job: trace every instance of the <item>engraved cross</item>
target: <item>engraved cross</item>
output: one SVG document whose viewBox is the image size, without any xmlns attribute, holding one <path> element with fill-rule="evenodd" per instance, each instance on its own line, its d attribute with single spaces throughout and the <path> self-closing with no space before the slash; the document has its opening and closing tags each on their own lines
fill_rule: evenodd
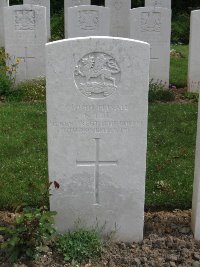
<svg viewBox="0 0 200 267">
<path fill-rule="evenodd" d="M 100 156 L 99 158 L 100 152 L 100 140 L 99 138 L 95 138 L 96 152 L 96 159 L 93 161 L 76 161 L 77 166 L 80 167 L 88 166 L 95 167 L 95 172 L 94 176 L 95 180 L 95 199 L 96 203 L 94 204 L 98 204 L 100 203 L 99 196 L 99 175 L 100 177 L 99 170 L 100 166 L 116 166 L 118 165 L 118 161 L 100 161 Z"/>
<path fill-rule="evenodd" d="M 27 47 L 25 47 L 25 56 L 18 57 L 23 60 L 24 60 L 25 64 L 25 78 L 29 78 L 27 77 L 28 69 L 28 60 L 31 59 L 36 59 L 34 57 L 28 56 Z"/>
</svg>

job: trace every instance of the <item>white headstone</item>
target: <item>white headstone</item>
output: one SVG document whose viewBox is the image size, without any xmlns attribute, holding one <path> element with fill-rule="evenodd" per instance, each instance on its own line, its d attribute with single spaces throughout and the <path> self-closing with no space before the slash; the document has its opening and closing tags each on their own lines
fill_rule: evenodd
<svg viewBox="0 0 200 267">
<path fill-rule="evenodd" d="M 89 5 L 91 4 L 91 0 L 64 0 L 64 11 L 65 27 L 65 38 L 68 38 L 68 30 L 67 32 L 68 27 L 67 22 L 68 24 L 68 8 L 71 7 L 82 5 Z"/>
<path fill-rule="evenodd" d="M 4 38 L 4 20 L 3 11 L 4 7 L 8 7 L 9 5 L 9 0 L 0 0 L 0 47 L 4 47 L 5 43 Z"/>
<path fill-rule="evenodd" d="M 120 38 L 102 37 L 87 37 L 70 39 L 47 44 L 47 94 L 49 177 L 60 184 L 59 190 L 52 189 L 52 195 L 50 200 L 51 210 L 57 211 L 56 222 L 57 229 L 62 232 L 72 229 L 76 226 L 77 221 L 84 227 L 95 227 L 98 222 L 99 227 L 105 225 L 105 232 L 116 231 L 116 238 L 123 241 L 140 241 L 143 237 L 145 182 L 147 135 L 148 92 L 150 48 L 148 44 L 142 42 Z"/>
<path fill-rule="evenodd" d="M 200 88 L 200 55 L 199 51 L 200 43 L 199 29 L 200 25 L 200 10 L 196 10 L 191 12 L 190 32 L 189 52 L 189 56 L 188 75 L 188 90 L 192 92 L 199 92 Z"/>
<path fill-rule="evenodd" d="M 47 29 L 48 41 L 51 37 L 51 33 L 50 18 L 50 0 L 23 0 L 23 3 L 26 4 L 38 5 L 46 7 L 46 17 Z"/>
<path fill-rule="evenodd" d="M 135 8 L 130 11 L 131 15 L 130 17 L 131 25 L 131 38 L 144 41 L 150 43 L 151 47 L 150 78 L 155 82 L 162 82 L 168 89 L 169 83 L 169 79 L 170 57 L 170 48 L 171 26 L 171 9 L 161 8 L 145 7 L 143 8 Z"/>
<path fill-rule="evenodd" d="M 198 120 L 197 132 L 196 147 L 195 169 L 194 179 L 193 192 L 192 214 L 192 227 L 194 234 L 194 236 L 196 240 L 200 240 L 200 101 L 199 101 Z"/>
<path fill-rule="evenodd" d="M 17 5 L 4 8 L 5 34 L 5 50 L 10 56 L 13 60 L 20 59 L 16 74 L 16 80 L 17 82 L 35 78 L 45 76 L 45 46 L 47 38 L 46 19 L 46 12 L 45 7 L 38 6 L 32 5 Z"/>
<path fill-rule="evenodd" d="M 171 0 L 145 0 L 145 6 L 160 7 L 171 9 Z"/>
<path fill-rule="evenodd" d="M 105 0 L 105 6 L 110 8 L 111 16 L 111 36 L 117 37 L 121 37 L 130 38 L 130 14 L 131 4 L 131 0 Z"/>
<path fill-rule="evenodd" d="M 82 6 L 72 7 L 68 9 L 68 38 L 78 37 L 95 36 L 109 36 L 110 34 L 110 12 L 109 8 L 108 8 L 97 6 L 87 5 L 89 6 Z"/>
</svg>

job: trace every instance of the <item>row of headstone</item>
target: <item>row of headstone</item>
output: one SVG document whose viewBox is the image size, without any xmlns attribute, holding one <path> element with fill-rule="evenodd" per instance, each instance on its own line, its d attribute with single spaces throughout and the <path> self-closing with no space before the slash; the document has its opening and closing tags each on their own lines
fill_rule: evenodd
<svg viewBox="0 0 200 267">
<path fill-rule="evenodd" d="M 110 24 L 104 24 L 104 28 L 110 28 L 110 36 L 117 37 L 121 37 L 130 38 L 130 18 L 131 0 L 105 0 L 105 7 L 110 8 Z M 71 18 L 73 17 L 75 23 L 75 19 L 83 21 L 84 20 L 90 21 L 90 24 L 93 17 L 94 19 L 94 23 L 97 23 L 97 19 L 104 11 L 107 12 L 106 9 L 101 9 L 100 14 L 97 13 L 98 9 L 92 13 L 92 6 L 88 7 L 88 15 L 91 17 L 86 17 L 86 12 L 84 15 L 83 13 L 74 18 L 71 13 L 76 12 L 72 10 L 74 9 L 69 9 L 70 7 L 86 5 L 91 5 L 91 0 L 65 0 L 64 5 L 65 3 L 65 38 L 71 37 L 68 35 L 68 31 L 71 30 L 72 21 L 69 18 L 69 14 Z M 145 7 L 161 7 L 171 9 L 171 0 L 145 0 Z M 91 13 L 90 11 L 91 7 Z M 89 13 L 90 12 L 90 16 Z M 85 20 L 84 17 L 85 16 Z"/>
<path fill-rule="evenodd" d="M 144 41 L 150 43 L 151 47 L 150 79 L 156 82 L 164 84 L 167 89 L 169 86 L 170 52 L 171 22 L 171 1 L 167 0 L 162 2 L 158 1 L 147 0 L 146 3 L 147 7 L 141 8 L 131 9 L 131 0 L 115 1 L 105 0 L 105 7 L 81 6 L 68 8 L 67 12 L 67 23 L 65 23 L 67 30 L 68 37 L 98 36 L 107 35 L 117 37 L 125 37 Z M 162 4 L 166 8 L 157 7 Z M 110 15 L 109 12 L 106 7 L 110 8 Z M 109 16 L 111 22 L 109 23 Z"/>
<path fill-rule="evenodd" d="M 61 188 L 52 192 L 51 203 L 51 209 L 57 211 L 56 223 L 57 229 L 61 232 L 73 229 L 78 221 L 85 227 L 104 226 L 105 233 L 115 232 L 118 239 L 122 241 L 141 241 L 143 237 L 145 176 L 146 164 L 147 130 L 148 92 L 150 49 L 149 44 L 129 39 L 105 37 L 90 37 L 70 39 L 48 44 L 46 61 L 47 75 L 48 144 L 49 156 L 49 177 L 59 182 Z M 5 7 L 5 33 L 6 51 L 17 56 L 23 63 L 19 68 L 20 77 L 28 79 L 43 74 L 45 62 L 44 55 L 44 48 L 47 38 L 45 7 L 31 5 Z M 135 13 L 136 22 L 135 32 L 130 28 L 130 34 L 138 34 L 138 38 L 150 41 L 159 49 L 163 45 L 162 40 L 167 40 L 169 32 L 161 29 L 166 28 L 165 20 L 160 14 L 161 8 L 152 8 L 153 17 L 143 9 L 137 9 L 130 11 Z M 200 239 L 200 177 L 199 173 L 200 147 L 198 143 L 200 132 L 200 124 L 199 122 L 197 141 L 196 164 L 193 203 L 193 227 L 196 239 Z M 163 33 L 163 39 L 158 35 L 159 31 Z M 166 8 L 166 17 L 171 15 Z M 148 20 L 155 21 L 149 25 Z"/>
<path fill-rule="evenodd" d="M 68 7 L 67 17 L 68 33 L 69 37 L 99 36 L 120 35 L 124 37 L 128 36 L 132 38 L 148 42 L 151 44 L 151 55 L 150 78 L 157 82 L 161 82 L 168 87 L 169 83 L 170 40 L 171 18 L 171 10 L 165 8 L 149 7 L 133 9 L 130 12 L 130 0 L 124 1 L 107 1 L 106 4 L 110 8 L 89 5 L 85 6 Z M 46 36 L 46 28 L 43 22 L 45 14 L 41 11 L 40 15 L 36 15 L 39 7 L 35 10 L 35 5 L 14 6 L 10 7 L 10 16 L 5 15 L 5 22 L 7 26 L 5 26 L 6 52 L 16 58 L 21 59 L 17 73 L 16 82 L 37 77 L 37 73 L 40 77 L 45 74 L 44 55 L 42 57 L 42 52 L 44 48 L 38 50 L 38 43 L 43 47 L 45 43 L 43 37 Z M 50 8 L 49 1 L 45 2 L 36 0 L 24 0 L 24 3 L 35 3 L 47 6 L 48 22 L 50 18 L 49 13 Z M 65 7 L 76 3 L 65 0 Z M 16 26 L 18 20 L 22 25 L 23 31 Z M 50 23 L 46 23 L 48 33 L 50 33 Z M 40 33 L 34 34 L 35 28 Z M 36 26 L 28 27 L 32 24 Z M 83 3 L 81 0 L 77 3 Z M 113 24 L 113 27 L 108 27 Z M 6 9 L 8 13 L 9 8 Z"/>
<path fill-rule="evenodd" d="M 109 35 L 117 37 L 124 37 L 129 38 L 130 36 L 129 10 L 131 9 L 131 0 L 106 0 L 104 5 L 110 9 L 110 18 L 106 19 L 106 23 L 110 21 L 109 27 L 105 24 L 104 28 L 109 28 L 110 30 Z M 91 5 L 91 0 L 64 0 L 65 16 L 65 38 L 71 37 L 68 34 L 68 26 L 71 32 L 71 28 L 70 26 L 72 22 L 68 23 L 68 8 L 70 7 L 82 5 Z M 23 0 L 23 3 L 26 4 L 38 5 L 46 7 L 46 17 L 48 40 L 51 36 L 50 21 L 50 0 Z M 4 35 L 3 20 L 3 7 L 9 6 L 9 0 L 1 0 L 0 3 L 0 47 L 4 45 L 4 38 L 3 33 Z M 145 0 L 145 6 L 164 7 L 171 9 L 171 0 Z M 81 13 L 82 20 L 90 20 L 86 16 L 86 12 L 85 14 Z M 97 11 L 93 13 L 94 18 L 98 16 Z M 103 10 L 100 11 L 103 13 Z"/>
</svg>

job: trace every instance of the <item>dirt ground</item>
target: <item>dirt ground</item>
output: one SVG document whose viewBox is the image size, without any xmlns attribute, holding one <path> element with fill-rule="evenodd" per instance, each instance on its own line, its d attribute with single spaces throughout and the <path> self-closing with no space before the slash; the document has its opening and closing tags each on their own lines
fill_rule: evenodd
<svg viewBox="0 0 200 267">
<path fill-rule="evenodd" d="M 135 267 L 142 266 L 146 267 L 150 266 L 155 267 L 200 267 L 200 242 L 194 240 L 190 225 L 191 225 L 191 210 L 184 211 L 176 210 L 172 212 L 161 211 L 159 212 L 149 212 L 145 213 L 145 217 L 144 240 L 139 243 L 119 243 L 112 242 L 105 248 L 101 258 L 98 262 L 91 262 L 75 266 L 88 267 L 101 267 L 105 266 L 112 267 Z M 46 254 L 42 257 L 40 261 L 34 262 L 30 262 L 22 261 L 17 264 L 12 265 L 2 260 L 0 263 L 0 267 L 41 267 L 45 266 L 52 267 L 69 267 L 72 265 L 63 262 L 61 258 L 49 249 Z M 14 214 L 7 212 L 0 212 L 0 225 L 12 222 Z"/>
</svg>

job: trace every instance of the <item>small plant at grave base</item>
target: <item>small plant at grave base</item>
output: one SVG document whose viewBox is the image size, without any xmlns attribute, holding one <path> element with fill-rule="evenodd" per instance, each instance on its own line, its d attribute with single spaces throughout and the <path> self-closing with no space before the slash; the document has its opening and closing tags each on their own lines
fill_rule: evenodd
<svg viewBox="0 0 200 267">
<path fill-rule="evenodd" d="M 22 82 L 18 84 L 13 92 L 9 96 L 7 99 L 9 100 L 7 101 L 12 101 L 19 102 L 17 101 L 30 102 L 41 101 L 45 101 L 46 97 L 46 82 L 44 78 L 39 78 L 41 79 L 35 79 L 27 81 Z"/>
<path fill-rule="evenodd" d="M 46 249 L 46 247 L 51 245 L 55 238 L 56 232 L 53 226 L 53 220 L 56 212 L 49 211 L 43 204 L 41 208 L 33 208 L 29 207 L 23 208 L 22 212 L 16 214 L 15 221 L 13 224 L 8 227 L 0 227 L 0 232 L 4 237 L 5 241 L 0 247 L 4 251 L 6 256 L 11 262 L 15 262 L 22 257 L 26 256 L 27 258 L 34 259 L 38 259 L 41 255 Z M 55 188 L 59 188 L 59 184 L 55 181 L 48 184 L 48 187 L 45 187 L 44 191 L 41 196 L 41 202 L 44 203 L 48 194 L 49 197 L 49 189 L 52 184 L 54 184 Z"/>
<path fill-rule="evenodd" d="M 78 230 L 61 235 L 59 237 L 56 243 L 56 248 L 60 255 L 64 257 L 65 262 L 76 263 L 85 262 L 92 259 L 97 259 L 100 257 L 103 250 L 103 243 L 97 231 L 95 230 L 90 230 L 78 229 Z"/>
<path fill-rule="evenodd" d="M 0 227 L 0 231 L 5 235 L 5 241 L 0 248 L 4 250 L 6 255 L 11 262 L 16 262 L 20 257 L 25 256 L 32 259 L 39 257 L 44 250 L 46 246 L 51 245 L 52 238 L 55 233 L 53 226 L 53 217 L 55 214 L 55 212 L 51 212 L 47 210 L 42 209 L 30 208 L 25 208 L 22 213 L 16 215 L 16 219 L 14 224 L 9 227 Z"/>
<path fill-rule="evenodd" d="M 199 95 L 198 93 L 188 92 L 184 93 L 183 93 L 181 97 L 182 99 L 187 100 L 188 100 L 194 103 L 198 103 Z"/>
<path fill-rule="evenodd" d="M 0 96 L 7 96 L 10 94 L 14 87 L 16 75 L 17 68 L 20 61 L 18 58 L 12 60 L 10 56 L 2 49 L 0 49 Z"/>
<path fill-rule="evenodd" d="M 152 80 L 151 79 L 149 86 L 149 102 L 157 102 L 155 101 L 168 102 L 173 101 L 175 100 L 175 96 L 173 92 L 170 90 L 165 88 L 165 87 L 162 83 L 162 82 L 157 83 Z"/>
</svg>

